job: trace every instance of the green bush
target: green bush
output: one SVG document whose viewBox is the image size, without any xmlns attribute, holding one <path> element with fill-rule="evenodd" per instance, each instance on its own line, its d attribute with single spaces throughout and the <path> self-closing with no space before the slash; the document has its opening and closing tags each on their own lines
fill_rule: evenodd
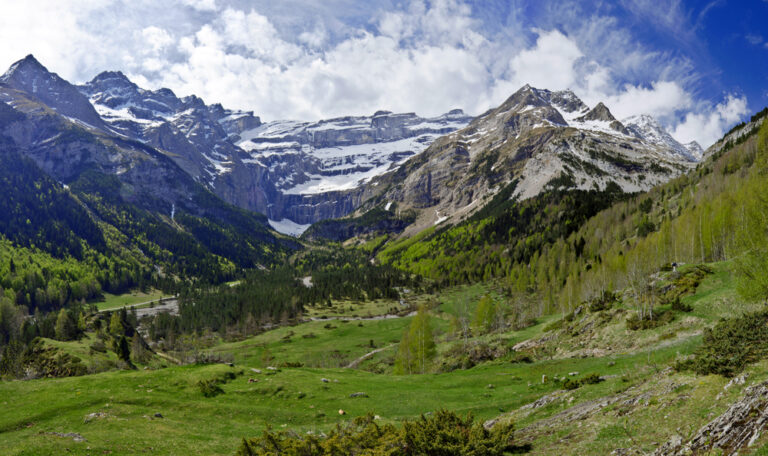
<svg viewBox="0 0 768 456">
<path fill-rule="evenodd" d="M 196 383 L 201 393 L 206 397 L 214 397 L 224 393 L 223 389 L 219 386 L 220 380 L 218 379 L 210 379 L 206 380 L 201 380 Z"/>
<path fill-rule="evenodd" d="M 610 291 L 603 291 L 600 295 L 588 301 L 588 308 L 590 312 L 598 312 L 604 310 L 610 309 L 613 305 L 615 303 L 620 301 L 619 295 Z"/>
<path fill-rule="evenodd" d="M 694 353 L 693 357 L 676 365 L 679 370 L 692 370 L 699 374 L 719 374 L 729 378 L 742 371 L 746 366 L 763 358 L 768 354 L 768 309 L 762 311 L 746 314 L 739 317 L 721 320 L 712 328 L 705 329 L 702 344 Z"/>
<path fill-rule="evenodd" d="M 675 299 L 672 303 L 671 308 L 675 311 L 688 313 L 693 311 L 693 307 L 692 306 L 688 304 L 682 303 L 679 296 L 675 298 Z"/>
<path fill-rule="evenodd" d="M 236 454 L 240 456 L 262 456 L 273 455 L 296 456 L 347 455 L 384 455 L 499 456 L 527 451 L 529 447 L 515 446 L 513 438 L 513 424 L 500 424 L 487 431 L 481 423 L 475 423 L 471 415 L 466 418 L 462 418 L 449 411 L 437 411 L 431 416 L 405 422 L 399 427 L 389 424 L 379 426 L 372 415 L 357 418 L 330 431 L 327 436 L 303 435 L 288 431 L 273 432 L 267 429 L 260 438 L 244 439 Z"/>
<path fill-rule="evenodd" d="M 568 378 L 563 382 L 563 384 L 562 385 L 564 389 L 569 390 L 574 390 L 580 387 L 582 383 L 577 380 Z"/>
<path fill-rule="evenodd" d="M 599 383 L 603 381 L 598 373 L 590 373 L 580 380 L 582 384 L 595 384 Z"/>
<path fill-rule="evenodd" d="M 664 311 L 658 312 L 652 312 L 653 317 L 647 316 L 641 319 L 637 313 L 630 316 L 626 321 L 626 328 L 632 330 L 641 330 L 652 329 L 669 323 L 674 320 L 674 313 L 668 310 Z"/>
</svg>

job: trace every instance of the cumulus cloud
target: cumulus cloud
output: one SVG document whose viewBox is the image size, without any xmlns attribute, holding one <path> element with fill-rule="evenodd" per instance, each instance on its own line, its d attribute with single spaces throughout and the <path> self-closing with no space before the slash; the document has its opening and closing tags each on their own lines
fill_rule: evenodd
<svg viewBox="0 0 768 456">
<path fill-rule="evenodd" d="M 216 0 L 180 0 L 181 4 L 188 6 L 196 10 L 203 11 L 213 11 L 217 10 L 217 4 Z"/>
<path fill-rule="evenodd" d="M 728 95 L 725 101 L 713 106 L 701 106 L 696 110 L 689 112 L 681 123 L 677 125 L 672 133 L 675 138 L 684 143 L 695 140 L 705 147 L 712 144 L 721 137 L 726 129 L 744 117 L 748 112 L 746 98 L 733 95 Z"/>
<path fill-rule="evenodd" d="M 697 138 L 704 146 L 743 114 L 747 101 L 734 96 L 713 107 L 698 101 L 688 87 L 695 77 L 690 61 L 643 48 L 612 16 L 588 16 L 578 2 L 545 17 L 557 17 L 561 24 L 544 22 L 539 28 L 530 28 L 517 13 L 506 20 L 505 30 L 515 36 L 489 36 L 469 5 L 459 0 L 412 0 L 400 6 L 367 13 L 368 21 L 344 23 L 316 13 L 320 4 L 312 0 L 293 0 L 294 9 L 303 3 L 314 12 L 310 16 L 298 15 L 282 21 L 273 12 L 286 10 L 283 3 L 268 11 L 234 0 L 176 0 L 174 8 L 162 7 L 152 0 L 84 0 L 74 5 L 64 0 L 31 0 L 6 6 L 0 21 L 0 41 L 25 44 L 0 48 L 0 63 L 8 64 L 32 51 L 49 68 L 76 82 L 83 82 L 104 69 L 121 69 L 143 87 L 169 87 L 181 95 L 197 94 L 208 102 L 220 102 L 229 107 L 252 110 L 265 119 L 292 118 L 308 120 L 343 115 L 369 114 L 379 109 L 436 115 L 460 106 L 474 115 L 498 104 L 526 83 L 554 90 L 571 88 L 591 106 L 603 100 L 618 118 L 644 113 L 656 116 L 680 139 Z M 355 11 L 356 17 L 365 17 L 358 2 L 328 0 Z M 287 21 L 292 24 L 290 29 L 281 26 Z"/>
</svg>

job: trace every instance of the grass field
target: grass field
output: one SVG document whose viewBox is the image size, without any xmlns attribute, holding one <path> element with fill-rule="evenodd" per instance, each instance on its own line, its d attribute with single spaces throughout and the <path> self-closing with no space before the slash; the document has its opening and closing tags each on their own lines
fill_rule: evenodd
<svg viewBox="0 0 768 456">
<path fill-rule="evenodd" d="M 241 341 L 215 344 L 209 351 L 234 358 L 234 368 L 223 364 L 176 366 L 154 370 L 114 371 L 74 378 L 0 382 L 0 439 L 3 455 L 74 454 L 232 454 L 243 437 L 255 436 L 267 428 L 319 433 L 341 422 L 369 413 L 381 416 L 382 422 L 397 422 L 445 408 L 483 420 L 499 417 L 515 421 L 518 438 L 533 445 L 532 454 L 599 455 L 630 446 L 649 452 L 675 434 L 687 437 L 727 408 L 749 384 L 768 378 L 768 361 L 751 366 L 747 384 L 724 389 L 728 379 L 718 376 L 699 376 L 670 369 L 674 361 L 693 352 L 702 340 L 698 329 L 724 315 L 735 315 L 756 306 L 738 303 L 726 264 L 718 264 L 693 295 L 683 299 L 695 308 L 666 327 L 631 332 L 624 327 L 625 313 L 591 313 L 582 318 L 582 326 L 593 324 L 592 333 L 559 334 L 550 329 L 562 316 L 546 316 L 527 329 L 482 337 L 499 339 L 511 346 L 523 340 L 548 340 L 562 351 L 543 352 L 533 364 L 496 360 L 469 369 L 437 374 L 397 376 L 341 367 L 373 350 L 385 348 L 361 367 L 371 370 L 388 364 L 411 317 L 361 321 L 321 320 L 276 329 Z M 442 295 L 421 297 L 438 304 L 431 321 L 439 340 L 438 351 L 443 352 L 452 342 L 444 340 L 450 314 L 461 313 L 465 304 L 472 310 L 479 296 L 496 292 L 491 284 L 445 290 Z M 553 378 L 581 378 L 590 373 L 597 373 L 605 380 L 566 392 Z M 47 341 L 89 362 L 89 338 L 76 342 Z M 609 344 L 625 347 L 599 356 L 573 357 L 581 349 Z M 196 383 L 218 378 L 224 394 L 206 398 Z M 546 396 L 554 398 L 540 407 L 521 407 Z M 599 326 L 601 315 L 614 315 L 615 320 Z M 680 332 L 676 337 L 660 337 L 670 330 Z M 580 409 L 587 410 L 576 420 L 571 413 Z M 300 365 L 272 370 L 266 367 Z M 755 449 L 767 443 L 762 438 Z"/>
<path fill-rule="evenodd" d="M 147 293 L 136 291 L 120 295 L 115 295 L 107 293 L 104 293 L 104 301 L 96 302 L 96 306 L 101 311 L 117 309 L 127 306 L 132 306 L 137 304 L 146 303 L 153 301 L 157 301 L 163 298 L 167 298 L 172 297 L 157 290 L 153 290 Z"/>
<path fill-rule="evenodd" d="M 76 378 L 0 382 L 0 396 L 4 413 L 0 417 L 0 432 L 8 454 L 100 454 L 108 450 L 118 454 L 231 454 L 242 437 L 255 435 L 269 425 L 277 429 L 290 428 L 301 432 L 325 430 L 334 424 L 367 413 L 379 414 L 385 421 L 396 421 L 445 408 L 487 419 L 519 407 L 558 388 L 552 383 L 541 384 L 541 375 L 563 375 L 574 370 L 599 372 L 617 377 L 579 392 L 587 396 L 609 393 L 625 387 L 618 376 L 629 370 L 647 375 L 648 362 L 663 363 L 674 357 L 681 346 L 651 354 L 640 354 L 614 358 L 614 366 L 608 366 L 609 360 L 598 358 L 550 361 L 533 364 L 511 364 L 493 363 L 468 370 L 439 375 L 389 376 L 348 369 L 294 368 L 254 373 L 249 362 L 238 363 L 232 368 L 222 365 L 174 367 L 160 370 L 111 372 Z M 236 378 L 223 385 L 224 394 L 211 398 L 204 397 L 195 385 L 197 381 L 220 376 L 227 372 L 236 373 Z M 78 443 L 56 434 L 78 433 L 88 441 Z M 86 423 L 86 415 L 103 412 L 104 416 Z M 368 398 L 350 398 L 356 392 L 367 393 Z M 161 413 L 164 418 L 153 418 L 154 413 Z M 348 414 L 339 416 L 339 408 Z M 258 383 L 248 383 L 250 377 Z"/>
</svg>

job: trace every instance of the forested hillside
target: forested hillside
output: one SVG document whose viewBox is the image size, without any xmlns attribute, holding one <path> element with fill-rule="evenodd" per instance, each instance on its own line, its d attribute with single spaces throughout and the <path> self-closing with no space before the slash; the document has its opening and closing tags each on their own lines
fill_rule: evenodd
<svg viewBox="0 0 768 456">
<path fill-rule="evenodd" d="M 628 197 L 615 192 L 554 191 L 520 202 L 509 199 L 510 189 L 499 193 L 493 201 L 469 220 L 454 227 L 426 230 L 413 238 L 393 242 L 384 247 L 377 256 L 382 262 L 447 283 L 469 283 L 496 277 L 504 277 L 510 290 L 544 313 L 569 309 L 604 292 L 630 286 L 641 296 L 651 274 L 665 264 L 715 261 L 737 258 L 742 272 L 754 275 L 766 269 L 760 267 L 760 254 L 766 241 L 763 220 L 766 204 L 761 195 L 766 195 L 766 145 L 768 129 L 765 125 L 730 142 L 691 172 L 642 194 Z M 757 114 L 752 122 L 760 122 L 764 116 Z"/>
</svg>

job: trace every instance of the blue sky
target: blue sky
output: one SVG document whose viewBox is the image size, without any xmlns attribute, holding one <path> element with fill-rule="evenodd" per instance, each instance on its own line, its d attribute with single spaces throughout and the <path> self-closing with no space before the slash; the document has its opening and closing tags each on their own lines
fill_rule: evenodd
<svg viewBox="0 0 768 456">
<path fill-rule="evenodd" d="M 596 1 L 429 0 L 32 0 L 4 5 L 0 17 L 0 66 L 6 66 L 32 52 L 45 66 L 74 82 L 85 82 L 102 70 L 121 70 L 146 88 L 169 87 L 180 95 L 197 94 L 209 102 L 220 102 L 229 107 L 252 110 L 266 120 L 289 118 L 308 120 L 350 114 L 370 114 L 379 109 L 434 115 L 459 107 L 474 115 L 498 104 L 525 83 L 554 90 L 572 88 L 589 106 L 603 100 L 618 118 L 644 113 L 656 116 L 678 140 L 710 144 L 735 123 L 768 105 L 768 0 L 633 0 Z"/>
</svg>

